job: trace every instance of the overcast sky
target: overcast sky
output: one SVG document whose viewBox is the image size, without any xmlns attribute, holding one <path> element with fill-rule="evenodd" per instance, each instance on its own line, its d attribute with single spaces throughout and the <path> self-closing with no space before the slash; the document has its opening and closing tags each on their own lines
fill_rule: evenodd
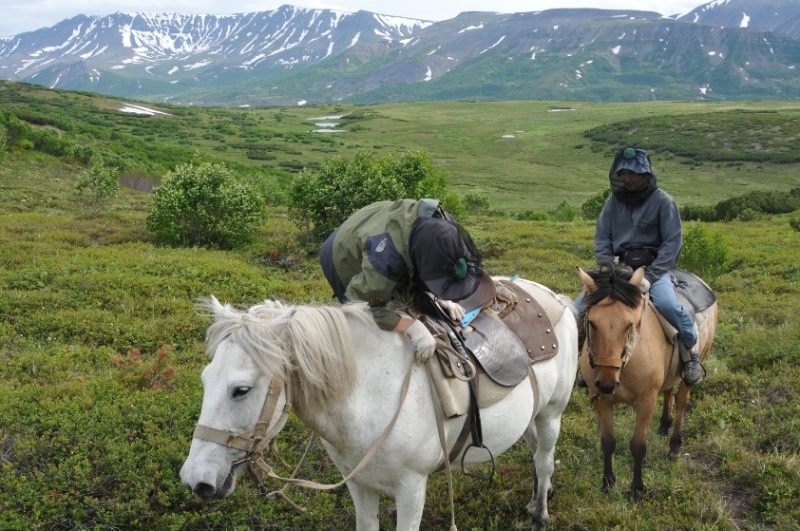
<svg viewBox="0 0 800 531">
<path fill-rule="evenodd" d="M 117 12 L 160 12 L 222 14 L 230 14 L 272 10 L 285 4 L 308 8 L 329 9 L 352 12 L 365 10 L 382 14 L 434 21 L 449 19 L 464 11 L 517 12 L 528 12 L 563 7 L 584 7 L 652 11 L 667 15 L 686 13 L 705 3 L 709 0 L 365 0 L 299 0 L 295 1 L 251 0 L 0 0 L 0 36 L 10 36 L 54 25 L 63 20 L 80 14 L 91 15 L 105 15 Z"/>
</svg>

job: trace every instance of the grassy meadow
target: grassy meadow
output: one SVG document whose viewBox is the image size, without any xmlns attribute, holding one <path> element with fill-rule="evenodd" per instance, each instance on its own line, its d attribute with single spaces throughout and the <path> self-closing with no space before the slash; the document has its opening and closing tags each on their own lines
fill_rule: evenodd
<svg viewBox="0 0 800 531">
<path fill-rule="evenodd" d="M 262 501 L 249 483 L 243 482 L 230 498 L 210 506 L 199 502 L 180 483 L 178 472 L 187 453 L 203 395 L 199 375 L 206 362 L 202 341 L 208 321 L 195 313 L 195 300 L 210 295 L 244 307 L 269 298 L 291 303 L 330 303 L 330 292 L 314 255 L 306 252 L 283 206 L 271 206 L 268 224 L 251 244 L 231 252 L 159 247 L 143 226 L 152 199 L 148 193 L 126 188 L 107 210 L 92 219 L 73 201 L 72 188 L 82 164 L 30 150 L 12 149 L 0 159 L 0 530 L 353 530 L 354 510 L 346 488 L 324 493 L 290 488 L 289 497 L 310 510 L 304 517 L 285 504 Z M 0 109 L 17 109 L 75 127 L 63 133 L 85 143 L 118 143 L 137 163 L 131 166 L 154 180 L 174 160 L 187 161 L 194 153 L 285 184 L 299 165 L 312 168 L 338 154 L 349 158 L 361 148 L 385 155 L 422 147 L 448 172 L 453 189 L 485 193 L 497 215 L 468 217 L 465 224 L 484 253 L 488 270 L 494 274 L 519 274 L 574 297 L 580 288 L 574 266 L 591 267 L 594 222 L 519 221 L 500 214 L 533 209 L 549 211 L 565 200 L 577 207 L 605 186 L 614 144 L 586 137 L 587 130 L 664 114 L 674 118 L 734 110 L 769 111 L 793 120 L 800 103 L 698 103 L 598 104 L 537 102 L 401 104 L 252 109 L 197 109 L 158 107 L 173 116 L 149 117 L 118 113 L 122 100 L 5 84 L 0 87 Z M 694 389 L 681 459 L 669 462 L 667 440 L 651 430 L 644 478 L 648 490 L 637 505 L 627 495 L 633 467 L 627 444 L 633 430 L 633 412 L 620 408 L 617 414 L 616 490 L 601 493 L 602 455 L 586 391 L 576 389 L 563 418 L 550 510 L 553 530 L 800 530 L 800 234 L 790 226 L 790 214 L 705 225 L 730 248 L 731 268 L 711 281 L 720 300 L 720 330 L 706 366 L 709 378 Z M 753 190 L 787 190 L 800 185 L 800 164 L 763 161 L 705 162 L 664 151 L 653 156 L 660 183 L 680 204 L 706 205 Z M 521 441 L 498 459 L 497 475 L 491 483 L 456 475 L 456 520 L 461 531 L 530 529 L 526 507 L 534 484 L 532 458 Z M 444 474 L 430 477 L 422 530 L 444 529 L 450 524 Z M 317 481 L 336 482 L 341 478 L 318 443 L 300 475 Z M 279 443 L 290 464 L 299 458 L 307 431 L 292 417 Z M 308 134 L 310 118 L 346 113 L 356 117 L 341 121 L 346 133 Z M 394 529 L 394 509 L 386 498 L 380 510 L 381 529 Z M 631 132 L 646 147 L 647 133 Z"/>
</svg>

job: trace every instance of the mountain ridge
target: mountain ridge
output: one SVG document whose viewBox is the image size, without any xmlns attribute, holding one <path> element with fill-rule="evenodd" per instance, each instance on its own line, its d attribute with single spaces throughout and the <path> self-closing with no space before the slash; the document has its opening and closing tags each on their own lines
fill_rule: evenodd
<svg viewBox="0 0 800 531">
<path fill-rule="evenodd" d="M 523 13 L 465 12 L 439 23 L 360 11 L 354 13 L 283 6 L 274 10 L 232 15 L 186 15 L 163 13 L 117 13 L 103 17 L 79 15 L 52 27 L 0 40 L 0 77 L 47 86 L 189 105 L 290 105 L 319 102 L 442 99 L 586 99 L 592 101 L 640 101 L 650 99 L 747 99 L 800 97 L 800 42 L 790 32 L 800 28 L 800 0 L 714 0 L 676 19 L 650 11 L 563 8 Z M 750 19 L 745 26 L 733 24 L 740 12 Z M 778 9 L 786 15 L 779 26 L 771 18 Z"/>
</svg>

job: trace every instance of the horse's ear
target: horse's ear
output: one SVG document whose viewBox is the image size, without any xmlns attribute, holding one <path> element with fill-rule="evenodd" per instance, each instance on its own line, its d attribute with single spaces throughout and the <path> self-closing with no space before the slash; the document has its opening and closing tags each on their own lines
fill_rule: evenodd
<svg viewBox="0 0 800 531">
<path fill-rule="evenodd" d="M 646 268 L 643 266 L 637 269 L 632 276 L 630 280 L 630 283 L 636 286 L 639 286 L 644 278 Z"/>
<path fill-rule="evenodd" d="M 598 288 L 591 276 L 588 275 L 583 269 L 576 265 L 578 272 L 579 276 L 582 282 L 586 287 L 589 292 L 592 293 L 598 289 Z"/>
</svg>

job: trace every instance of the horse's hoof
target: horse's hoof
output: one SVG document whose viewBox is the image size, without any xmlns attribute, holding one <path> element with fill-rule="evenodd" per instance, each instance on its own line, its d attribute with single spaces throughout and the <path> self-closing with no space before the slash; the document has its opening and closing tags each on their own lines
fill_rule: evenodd
<svg viewBox="0 0 800 531">
<path fill-rule="evenodd" d="M 533 531 L 544 531 L 547 527 L 549 523 L 549 519 L 546 521 L 537 517 L 535 514 L 533 517 L 533 528 L 532 526 Z"/>
</svg>

